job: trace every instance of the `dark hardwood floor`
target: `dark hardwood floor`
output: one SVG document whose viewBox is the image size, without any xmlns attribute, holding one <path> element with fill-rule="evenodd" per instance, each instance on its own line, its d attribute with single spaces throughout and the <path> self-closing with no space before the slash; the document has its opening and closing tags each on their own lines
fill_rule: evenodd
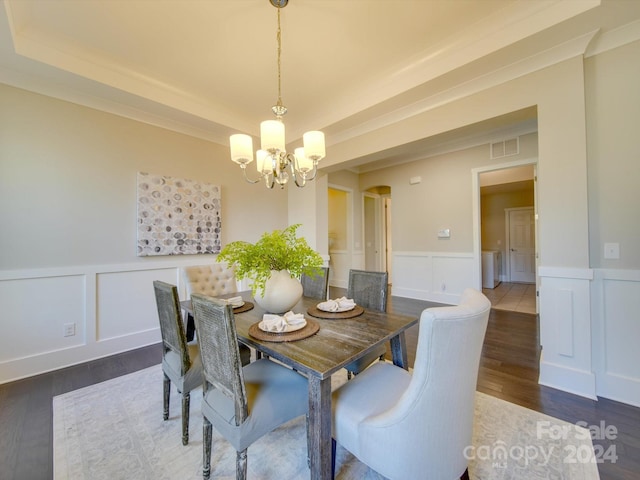
<svg viewBox="0 0 640 480">
<path fill-rule="evenodd" d="M 618 458 L 616 462 L 606 461 L 598 465 L 601 480 L 640 479 L 640 409 L 606 399 L 594 401 L 546 387 L 537 385 L 539 348 L 537 316 L 497 310 L 492 310 L 484 345 L 478 381 L 479 391 L 573 423 L 583 421 L 590 425 L 603 424 L 617 428 L 617 438 L 610 440 L 594 440 L 594 445 L 601 445 L 602 452 L 613 447 Z M 6 384 L 0 386 L 0 480 L 36 480 L 53 478 L 52 398 L 57 395 L 154 365 L 160 363 L 161 349 L 159 344 Z M 388 307 L 389 311 L 419 316 L 423 309 L 437 304 L 391 296 Z M 418 329 L 414 326 L 407 335 L 410 364 L 414 363 Z M 331 297 L 345 293 L 339 289 L 332 289 Z"/>
</svg>

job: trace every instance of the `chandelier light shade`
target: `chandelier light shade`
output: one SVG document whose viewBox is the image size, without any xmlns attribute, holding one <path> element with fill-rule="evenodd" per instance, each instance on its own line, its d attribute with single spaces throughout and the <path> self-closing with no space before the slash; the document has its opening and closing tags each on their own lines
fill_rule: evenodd
<svg viewBox="0 0 640 480">
<path fill-rule="evenodd" d="M 277 8 L 277 47 L 278 101 L 271 109 L 277 119 L 263 121 L 260 125 L 260 131 L 261 141 L 260 148 L 256 153 L 256 169 L 259 176 L 255 181 L 249 178 L 246 171 L 247 165 L 253 161 L 253 142 L 251 136 L 244 134 L 235 134 L 230 136 L 230 148 L 231 160 L 240 166 L 246 181 L 250 183 L 257 183 L 263 180 L 268 188 L 273 188 L 276 183 L 283 189 L 291 177 L 297 187 L 304 187 L 308 180 L 313 180 L 317 173 L 317 165 L 320 160 L 325 157 L 325 139 L 322 131 L 308 131 L 303 136 L 303 147 L 295 149 L 293 154 L 286 152 L 285 127 L 282 118 L 287 112 L 287 108 L 283 105 L 281 97 L 281 38 L 280 9 L 287 5 L 288 0 L 269 0 L 272 5 Z"/>
</svg>

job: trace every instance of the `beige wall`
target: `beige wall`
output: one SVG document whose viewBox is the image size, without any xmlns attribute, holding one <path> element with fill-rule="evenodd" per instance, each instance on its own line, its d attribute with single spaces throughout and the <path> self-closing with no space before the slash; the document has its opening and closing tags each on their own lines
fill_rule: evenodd
<svg viewBox="0 0 640 480">
<path fill-rule="evenodd" d="M 539 201 L 540 264 L 576 268 L 588 267 L 588 239 L 586 171 L 586 150 L 583 58 L 576 57 L 566 61 L 475 94 L 462 98 L 344 143 L 332 149 L 332 162 L 354 158 L 478 122 L 534 105 L 538 107 Z M 392 195 L 394 199 L 394 240 L 405 242 L 406 246 L 394 245 L 395 250 L 412 249 L 417 241 L 422 249 L 429 248 L 425 242 L 435 248 L 470 249 L 472 241 L 464 226 L 471 224 L 471 216 L 460 220 L 452 214 L 462 214 L 462 202 L 470 202 L 471 198 L 463 199 L 470 194 L 470 179 L 447 183 L 445 188 L 466 189 L 446 208 L 449 214 L 438 213 L 431 219 L 434 224 L 451 223 L 452 237 L 447 247 L 433 241 L 433 229 L 404 222 L 407 228 L 398 229 L 395 214 L 408 215 L 404 209 L 410 202 L 398 207 L 395 200 L 402 197 L 399 189 L 392 185 Z M 399 187 L 409 191 L 407 165 L 393 170 L 404 171 L 404 178 L 395 177 Z M 457 165 L 446 165 L 447 169 L 458 171 L 463 176 L 463 168 Z M 424 194 L 418 197 L 419 203 L 410 205 L 427 205 Z M 438 197 L 435 204 L 442 207 L 443 200 Z M 565 232 L 561 238 L 555 235 L 559 231 Z M 425 173 L 421 186 L 427 184 Z M 374 179 L 371 184 L 379 183 L 380 179 Z M 429 236 L 417 238 L 413 234 Z M 376 171 L 370 175 L 381 175 Z M 396 232 L 403 235 L 397 238 Z"/>
<path fill-rule="evenodd" d="M 141 171 L 217 184 L 222 188 L 223 243 L 239 239 L 255 241 L 263 231 L 287 226 L 287 191 L 271 190 L 244 182 L 240 170 L 229 159 L 226 147 L 145 124 L 0 84 L 0 270 L 28 269 L 74 265 L 144 262 L 150 257 L 136 258 L 136 172 Z"/>
<path fill-rule="evenodd" d="M 490 159 L 489 144 L 479 146 L 361 175 L 360 184 L 363 189 L 376 185 L 391 185 L 392 207 L 392 234 L 395 251 L 424 251 L 469 252 L 473 250 L 473 240 L 471 170 L 481 166 L 523 159 L 535 158 L 537 154 L 537 135 L 531 134 L 520 137 L 520 154 L 495 160 Z M 438 229 L 450 228 L 451 239 L 439 239 L 437 235 Z M 409 178 L 419 175 L 422 179 L 420 184 L 410 185 Z"/>
<path fill-rule="evenodd" d="M 587 115 L 589 210 L 590 236 L 590 261 L 593 268 L 640 269 L 640 145 L 639 140 L 640 124 L 640 40 L 585 60 L 586 107 Z M 620 260 L 604 259 L 604 243 L 620 243 Z"/>
</svg>

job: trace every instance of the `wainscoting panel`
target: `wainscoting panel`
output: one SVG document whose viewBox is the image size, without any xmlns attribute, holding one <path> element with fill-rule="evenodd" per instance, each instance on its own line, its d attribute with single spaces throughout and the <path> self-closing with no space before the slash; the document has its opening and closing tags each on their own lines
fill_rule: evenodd
<svg viewBox="0 0 640 480">
<path fill-rule="evenodd" d="M 97 296 L 96 341 L 102 341 L 151 330 L 158 330 L 158 321 L 153 284 L 153 280 L 159 280 L 176 285 L 176 268 L 169 269 L 113 272 L 97 274 Z"/>
<path fill-rule="evenodd" d="M 640 336 L 640 271 L 622 270 L 596 270 L 593 287 L 594 309 L 594 356 L 597 379 L 597 395 L 640 407 L 640 350 L 638 343 Z"/>
<path fill-rule="evenodd" d="M 351 268 L 351 256 L 347 250 L 332 250 L 329 255 L 330 280 L 329 281 L 331 286 L 342 288 L 347 288 L 348 282 L 349 269 Z"/>
<path fill-rule="evenodd" d="M 595 376 L 592 370 L 590 285 L 593 274 L 591 269 L 575 269 L 548 267 L 540 267 L 538 272 L 540 277 L 540 338 L 542 349 L 539 383 L 590 398 L 596 398 L 595 385 Z"/>
<path fill-rule="evenodd" d="M 0 271 L 0 304 L 4 307 L 0 321 L 0 384 L 159 342 L 161 338 L 160 334 L 152 282 L 157 279 L 177 285 L 180 292 L 184 295 L 184 286 L 180 285 L 179 270 L 181 266 L 205 264 L 215 262 L 213 255 L 164 258 L 153 261 L 119 265 L 93 265 L 17 271 Z M 76 334 L 65 336 L 65 326 L 73 325 Z"/>
<path fill-rule="evenodd" d="M 17 361 L 22 358 L 38 354 L 44 351 L 52 351 L 75 347 L 85 343 L 85 274 L 9 280 L 0 281 L 0 305 L 2 305 L 2 334 L 0 338 L 0 365 L 6 362 Z M 72 324 L 76 335 L 64 336 L 64 324 Z"/>
<path fill-rule="evenodd" d="M 420 252 L 393 252 L 393 277 L 392 294 L 399 296 L 449 304 L 457 304 L 463 290 L 468 287 L 477 287 L 474 277 L 474 258 L 472 253 Z"/>
</svg>

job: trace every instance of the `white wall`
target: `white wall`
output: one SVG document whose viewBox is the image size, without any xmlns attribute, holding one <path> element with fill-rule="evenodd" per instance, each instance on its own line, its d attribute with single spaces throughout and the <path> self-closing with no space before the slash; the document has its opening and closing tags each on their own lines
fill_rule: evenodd
<svg viewBox="0 0 640 480">
<path fill-rule="evenodd" d="M 246 184 L 237 166 L 228 159 L 227 147 L 0 84 L 0 304 L 4 305 L 0 323 L 0 383 L 159 341 L 159 335 L 151 282 L 158 278 L 178 284 L 177 268 L 181 265 L 213 262 L 215 256 L 136 257 L 136 172 L 143 171 L 221 185 L 223 244 L 238 239 L 254 241 L 265 231 L 288 226 L 287 192 Z M 76 336 L 63 337 L 63 326 L 68 323 L 76 324 Z"/>
</svg>

